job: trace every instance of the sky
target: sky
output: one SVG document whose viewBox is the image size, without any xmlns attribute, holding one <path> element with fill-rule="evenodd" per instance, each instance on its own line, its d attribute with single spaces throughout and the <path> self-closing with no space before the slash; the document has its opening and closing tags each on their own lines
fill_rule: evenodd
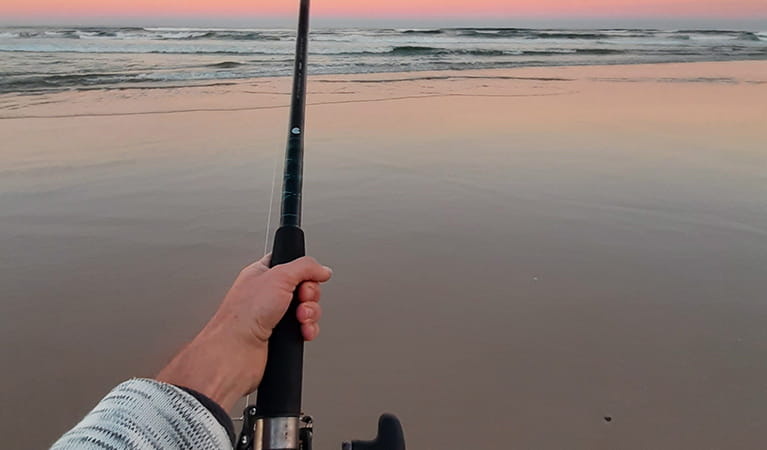
<svg viewBox="0 0 767 450">
<path fill-rule="evenodd" d="M 313 16 L 323 21 L 353 22 L 400 21 L 404 22 L 425 21 L 481 22 L 517 19 L 521 21 L 582 21 L 595 20 L 605 22 L 691 20 L 706 22 L 767 21 L 767 0 L 388 0 L 376 2 L 361 0 L 313 0 Z M 280 21 L 294 16 L 298 0 L 0 0 L 0 21 L 23 23 L 121 22 L 188 23 L 255 21 Z"/>
</svg>

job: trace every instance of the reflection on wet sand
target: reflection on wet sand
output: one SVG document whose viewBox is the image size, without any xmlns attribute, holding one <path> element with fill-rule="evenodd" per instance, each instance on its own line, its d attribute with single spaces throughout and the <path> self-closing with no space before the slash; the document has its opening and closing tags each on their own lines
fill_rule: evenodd
<svg viewBox="0 0 767 450">
<path fill-rule="evenodd" d="M 389 409 L 403 417 L 411 448 L 465 449 L 506 447 L 547 449 L 754 448 L 761 446 L 766 411 L 767 337 L 764 281 L 767 277 L 767 154 L 765 150 L 767 65 L 761 62 L 550 68 L 451 73 L 315 77 L 310 88 L 305 217 L 310 253 L 333 266 L 336 275 L 324 294 L 323 336 L 307 349 L 305 407 L 318 419 L 318 448 L 335 448 L 343 438 L 365 436 L 378 414 Z M 4 157 L 0 167 L 0 287 L 0 359 L 4 389 L 0 428 L 12 448 L 44 447 L 88 410 L 109 387 L 130 376 L 150 376 L 202 325 L 241 266 L 258 257 L 263 247 L 272 173 L 284 145 L 287 79 L 257 79 L 243 83 L 180 89 L 71 92 L 41 96 L 0 96 L 0 127 Z"/>
</svg>

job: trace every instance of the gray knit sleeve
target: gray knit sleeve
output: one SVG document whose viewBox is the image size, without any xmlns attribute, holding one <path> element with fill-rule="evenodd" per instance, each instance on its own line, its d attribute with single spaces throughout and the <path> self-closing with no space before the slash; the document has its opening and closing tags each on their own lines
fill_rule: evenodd
<svg viewBox="0 0 767 450">
<path fill-rule="evenodd" d="M 63 436 L 52 446 L 51 450 L 92 449 L 120 450 L 125 449 L 159 449 L 232 450 L 232 445 L 226 431 L 209 410 L 188 393 L 174 386 L 149 379 L 132 379 L 117 386 L 77 425 Z"/>
</svg>

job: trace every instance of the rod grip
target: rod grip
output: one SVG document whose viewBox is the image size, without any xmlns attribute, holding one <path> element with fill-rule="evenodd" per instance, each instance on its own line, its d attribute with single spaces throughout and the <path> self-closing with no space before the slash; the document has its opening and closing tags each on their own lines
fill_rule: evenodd
<svg viewBox="0 0 767 450">
<path fill-rule="evenodd" d="M 300 325 L 295 314 L 299 303 L 295 293 L 286 313 L 274 329 L 268 343 L 268 358 L 264 374 L 257 393 L 256 411 L 259 417 L 298 417 L 301 412 L 301 402 L 304 342 Z M 305 256 L 305 242 L 303 230 L 295 226 L 282 226 L 276 233 L 270 267 L 283 264 Z"/>
</svg>

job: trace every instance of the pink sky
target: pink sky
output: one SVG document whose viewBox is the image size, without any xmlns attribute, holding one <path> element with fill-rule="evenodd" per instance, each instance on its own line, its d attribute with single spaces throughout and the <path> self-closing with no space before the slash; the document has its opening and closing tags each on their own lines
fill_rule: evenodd
<svg viewBox="0 0 767 450">
<path fill-rule="evenodd" d="M 724 17 L 729 18 L 767 16 L 767 0 L 392 0 L 376 2 L 361 0 L 313 0 L 314 14 L 319 16 L 392 17 L 491 17 L 501 15 L 516 16 L 561 17 L 566 16 L 679 17 Z M 4 0 L 0 5 L 0 17 L 13 17 L 60 16 L 64 17 L 121 16 L 167 17 L 178 16 L 278 16 L 294 14 L 298 0 Z"/>
</svg>

